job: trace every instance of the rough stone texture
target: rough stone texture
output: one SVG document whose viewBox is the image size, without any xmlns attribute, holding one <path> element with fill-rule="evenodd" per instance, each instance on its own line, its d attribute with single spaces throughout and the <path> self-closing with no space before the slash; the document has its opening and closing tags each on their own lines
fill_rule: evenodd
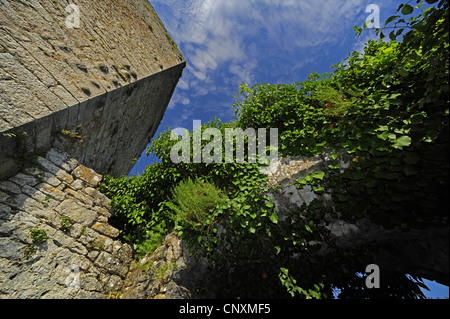
<svg viewBox="0 0 450 319">
<path fill-rule="evenodd" d="M 127 174 L 132 167 L 132 159 L 140 155 L 157 128 L 185 64 L 185 60 L 154 11 L 150 3 L 145 0 L 117 0 L 103 1 L 83 0 L 75 1 L 80 11 L 80 28 L 70 28 L 66 27 L 66 18 L 71 14 L 65 10 L 70 1 L 62 0 L 58 1 L 36 0 L 24 1 L 0 0 L 0 178 L 12 175 L 21 168 L 20 157 L 30 153 L 44 154 L 53 145 L 65 151 L 80 162 L 102 174 L 108 173 L 115 175 Z"/>
<path fill-rule="evenodd" d="M 174 299 L 215 297 L 205 288 L 210 286 L 207 280 L 208 266 L 205 257 L 198 260 L 190 255 L 181 240 L 173 232 L 166 237 L 164 243 L 152 254 L 143 258 L 138 262 L 133 260 L 133 251 L 131 247 L 116 240 L 120 231 L 108 224 L 108 220 L 112 215 L 109 204 L 109 199 L 94 188 L 102 181 L 102 176 L 77 162 L 66 154 L 52 148 L 44 157 L 38 157 L 36 165 L 0 182 L 0 298 L 48 298 L 52 299 L 73 298 Z M 40 242 L 33 241 L 30 229 L 45 230 L 48 239 Z M 69 218 L 69 227 L 63 228 L 64 221 Z"/>
<path fill-rule="evenodd" d="M 198 260 L 191 256 L 181 240 L 174 233 L 167 235 L 162 246 L 149 256 L 142 258 L 139 262 L 135 262 L 130 266 L 130 270 L 124 281 L 121 297 L 123 299 L 191 299 L 214 298 L 214 294 L 210 291 L 211 284 L 208 280 L 208 261 L 203 257 Z"/>
<path fill-rule="evenodd" d="M 344 248 L 353 247 L 370 244 L 374 244 L 379 247 L 387 247 L 387 249 L 380 249 L 374 256 L 374 263 L 379 265 L 381 269 L 385 268 L 401 270 L 406 273 L 431 280 L 435 280 L 448 286 L 449 280 L 449 228 L 412 229 L 407 232 L 398 228 L 388 230 L 379 225 L 372 222 L 367 217 L 360 219 L 355 223 L 350 223 L 340 219 L 328 216 L 324 223 L 330 231 L 331 235 L 335 239 L 337 246 Z M 325 153 L 320 156 L 309 158 L 303 157 L 283 158 L 271 165 L 268 176 L 270 185 L 281 185 L 276 192 L 271 192 L 267 194 L 274 203 L 281 220 L 287 212 L 294 211 L 305 203 L 309 205 L 314 199 L 320 200 L 325 206 L 333 207 L 333 202 L 331 196 L 326 194 L 317 195 L 308 184 L 302 189 L 297 189 L 295 185 L 297 177 L 301 179 L 307 175 L 327 167 L 330 163 L 329 153 Z M 339 162 L 342 173 L 348 166 L 340 155 Z"/>
<path fill-rule="evenodd" d="M 311 186 L 307 185 L 301 189 L 297 189 L 295 185 L 297 179 L 301 179 L 312 173 L 326 168 L 330 162 L 329 154 L 324 153 L 322 156 L 317 156 L 310 158 L 306 157 L 282 158 L 270 165 L 268 172 L 268 178 L 269 184 L 273 186 L 277 185 L 281 185 L 277 192 L 271 192 L 267 194 L 271 200 L 276 206 L 276 210 L 282 220 L 287 212 L 295 210 L 304 203 L 308 205 L 316 198 L 326 201 L 326 197 L 319 196 L 314 193 Z M 346 164 L 341 160 L 343 166 Z"/>
<path fill-rule="evenodd" d="M 107 298 L 109 293 L 121 289 L 128 271 L 132 256 L 132 248 L 113 239 L 118 236 L 119 231 L 108 224 L 108 219 L 111 215 L 108 198 L 96 190 L 95 186 L 101 181 L 102 176 L 76 162 L 65 154 L 52 149 L 45 157 L 38 158 L 36 166 L 29 168 L 5 181 L 0 181 L 0 298 Z M 47 240 L 43 242 L 33 242 L 30 229 L 46 230 Z M 63 216 L 70 218 L 68 230 L 62 227 Z"/>
</svg>

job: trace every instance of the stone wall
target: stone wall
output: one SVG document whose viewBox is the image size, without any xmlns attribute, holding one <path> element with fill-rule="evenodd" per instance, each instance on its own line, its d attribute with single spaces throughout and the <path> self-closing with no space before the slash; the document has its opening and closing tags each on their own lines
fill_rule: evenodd
<svg viewBox="0 0 450 319">
<path fill-rule="evenodd" d="M 135 280 L 136 264 L 132 262 L 133 248 L 116 240 L 120 231 L 109 225 L 108 219 L 112 214 L 108 199 L 95 189 L 105 173 L 115 176 L 128 174 L 133 165 L 133 159 L 139 157 L 158 127 L 186 62 L 148 0 L 111 0 L 105 1 L 83 0 L 0 0 L 0 298 L 95 298 L 116 297 L 125 287 L 128 296 L 144 297 L 164 295 L 172 290 L 171 296 L 186 295 L 187 288 L 177 288 L 165 266 L 167 262 L 162 262 Z M 179 265 L 177 272 L 193 268 L 187 265 L 183 254 L 170 257 L 170 263 Z M 68 16 L 77 13 L 69 4 L 76 4 L 80 25 L 66 24 Z M 183 251 L 174 247 L 180 243 L 170 236 L 165 242 L 170 242 L 171 251 Z M 137 293 L 143 283 L 147 283 L 143 293 Z"/>
<path fill-rule="evenodd" d="M 82 0 L 74 1 L 80 12 L 80 27 L 68 28 L 66 24 L 68 1 L 29 0 L 25 1 L 0 0 L 0 178 L 11 176 L 22 167 L 22 159 L 30 153 L 43 155 L 53 145 L 65 151 L 80 162 L 102 174 L 123 175 L 131 171 L 133 159 L 139 156 L 157 129 L 186 62 L 148 1 L 144 0 L 116 0 L 104 1 Z"/>
<path fill-rule="evenodd" d="M 53 149 L 44 157 L 38 157 L 36 165 L 6 180 L 0 182 L 0 298 L 106 298 L 110 292 L 121 288 L 132 257 L 132 248 L 115 240 L 120 232 L 108 224 L 108 218 L 112 216 L 109 207 L 109 199 L 95 189 L 103 177 L 64 154 Z M 32 235 L 33 230 L 45 231 L 47 239 L 38 238 Z"/>
<path fill-rule="evenodd" d="M 207 263 L 205 259 L 197 260 L 189 254 L 181 240 L 173 233 L 169 234 L 162 245 L 152 254 L 137 261 L 133 258 L 133 248 L 115 239 L 120 231 L 109 225 L 108 220 L 113 214 L 108 198 L 95 189 L 102 180 L 102 176 L 60 151 L 52 148 L 45 157 L 36 157 L 36 164 L 0 183 L 0 298 L 45 298 L 58 299 L 67 298 L 74 299 L 113 298 L 142 299 L 155 298 L 159 299 L 200 298 L 206 295 L 196 293 L 197 288 L 206 286 L 205 277 Z"/>
<path fill-rule="evenodd" d="M 445 285 L 449 284 L 449 229 L 444 227 L 432 227 L 425 229 L 410 229 L 406 232 L 398 227 L 389 230 L 365 217 L 351 223 L 340 218 L 340 212 L 335 211 L 337 217 L 327 216 L 323 221 L 339 248 L 354 248 L 373 244 L 379 248 L 374 255 L 373 263 L 378 264 L 381 269 L 401 270 L 406 273 L 431 280 L 437 281 Z M 307 175 L 326 168 L 332 162 L 328 153 L 324 153 L 320 156 L 304 157 L 282 158 L 272 165 L 268 177 L 272 185 L 281 185 L 276 192 L 271 192 L 267 194 L 274 203 L 281 220 L 287 212 L 295 211 L 304 204 L 308 205 L 315 199 L 321 201 L 324 206 L 334 207 L 333 201 L 330 195 L 325 193 L 320 195 L 315 193 L 310 185 L 306 185 L 300 190 L 295 186 L 297 178 L 301 179 Z M 339 164 L 342 172 L 349 166 L 340 155 Z"/>
<path fill-rule="evenodd" d="M 122 299 L 194 299 L 215 298 L 214 287 L 210 280 L 207 259 L 203 257 L 197 260 L 194 256 L 190 256 L 189 251 L 186 247 L 184 241 L 179 239 L 176 234 L 173 232 L 166 236 L 163 244 L 150 255 L 144 257 L 136 262 L 132 262 L 130 266 L 130 270 L 125 279 L 122 289 L 118 295 Z"/>
</svg>

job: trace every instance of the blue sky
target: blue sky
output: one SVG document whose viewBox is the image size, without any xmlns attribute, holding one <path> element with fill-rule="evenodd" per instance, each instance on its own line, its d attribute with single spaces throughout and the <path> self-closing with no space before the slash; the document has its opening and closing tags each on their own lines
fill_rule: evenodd
<svg viewBox="0 0 450 319">
<path fill-rule="evenodd" d="M 364 32 L 361 37 L 356 38 L 353 26 L 362 26 L 371 12 L 365 12 L 368 5 L 375 4 L 379 7 L 381 26 L 403 1 L 373 0 L 316 0 L 312 1 L 288 0 L 151 0 L 152 5 L 187 60 L 187 65 L 179 82 L 159 128 L 158 133 L 169 127 L 173 128 L 181 127 L 192 129 L 193 120 L 201 120 L 203 124 L 216 116 L 227 122 L 234 118 L 233 102 L 240 83 L 245 82 L 250 85 L 264 82 L 273 84 L 304 81 L 311 72 L 323 73 L 332 71 L 331 66 L 342 61 L 354 50 L 361 51 L 368 39 L 376 37 L 373 31 Z M 146 158 L 145 151 L 130 174 L 142 173 L 145 167 L 155 161 L 151 156 Z M 436 297 L 449 296 L 448 287 L 443 292 L 435 287 Z"/>
<path fill-rule="evenodd" d="M 310 1 L 286 0 L 197 0 L 191 1 L 169 0 L 153 0 L 152 4 L 188 61 L 187 67 L 174 95 L 165 119 L 165 124 L 177 127 L 191 127 L 193 118 L 209 121 L 215 115 L 226 121 L 234 116 L 232 105 L 240 83 L 245 82 L 249 84 L 266 82 L 271 83 L 286 83 L 305 80 L 308 73 L 315 71 L 321 73 L 330 70 L 329 66 L 340 61 L 352 50 L 362 48 L 363 39 L 355 39 L 353 26 L 364 23 L 366 5 L 360 0 L 337 1 L 333 0 Z"/>
<path fill-rule="evenodd" d="M 289 0 L 151 0 L 152 5 L 187 60 L 187 65 L 179 82 L 158 131 L 159 133 L 167 127 L 175 128 L 180 127 L 192 129 L 193 120 L 209 121 L 215 116 L 226 122 L 234 118 L 234 111 L 232 107 L 240 83 L 245 82 L 250 85 L 258 83 L 289 83 L 305 80 L 312 71 L 319 73 L 332 71 L 331 66 L 341 61 L 353 50 L 362 50 L 368 39 L 374 37 L 374 32 L 367 32 L 357 39 L 352 26 L 362 26 L 369 14 L 365 8 L 375 0 L 317 0 L 311 1 Z M 376 3 L 380 9 L 380 17 L 382 22 L 393 13 L 401 2 L 382 0 Z M 154 159 L 142 156 L 131 174 L 140 173 Z"/>
</svg>

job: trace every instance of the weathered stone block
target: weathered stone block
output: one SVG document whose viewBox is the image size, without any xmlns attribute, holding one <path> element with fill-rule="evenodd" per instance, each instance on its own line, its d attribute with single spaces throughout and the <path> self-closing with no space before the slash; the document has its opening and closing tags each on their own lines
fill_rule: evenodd
<svg viewBox="0 0 450 319">
<path fill-rule="evenodd" d="M 101 206 L 109 208 L 109 199 L 104 195 L 94 188 L 88 187 L 82 191 L 92 198 L 93 202 L 94 200 L 95 205 Z"/>
<path fill-rule="evenodd" d="M 98 266 L 99 267 L 106 269 L 109 273 L 123 277 L 127 274 L 128 270 L 128 265 L 120 262 L 116 259 L 109 253 L 105 252 L 101 252 L 95 261 L 94 264 Z"/>
<path fill-rule="evenodd" d="M 9 206 L 5 205 L 0 202 L 0 219 L 6 219 L 6 218 L 9 214 L 11 212 L 11 208 Z"/>
<path fill-rule="evenodd" d="M 25 245 L 19 242 L 12 240 L 12 238 L 8 237 L 0 237 L 0 258 L 11 259 L 12 259 L 16 260 L 21 258 L 22 256 L 22 250 L 24 249 Z"/>
<path fill-rule="evenodd" d="M 90 227 L 94 230 L 104 235 L 112 238 L 116 238 L 119 234 L 119 230 L 113 227 L 106 223 L 98 222 L 93 225 Z"/>
<path fill-rule="evenodd" d="M 67 199 L 54 209 L 61 214 L 70 218 L 76 222 L 84 225 L 89 226 L 96 220 L 97 216 L 95 212 L 84 207 L 79 205 L 74 199 Z"/>
<path fill-rule="evenodd" d="M 5 202 L 6 202 L 7 199 L 11 197 L 9 195 L 5 193 L 0 191 L 0 203 Z"/>
<path fill-rule="evenodd" d="M 43 183 L 38 186 L 39 190 L 45 194 L 58 201 L 63 201 L 66 197 L 66 193 L 65 193 L 49 184 Z M 49 178 L 48 180 L 47 178 L 47 182 L 50 182 Z"/>
<path fill-rule="evenodd" d="M 75 178 L 80 179 L 92 186 L 95 188 L 102 179 L 102 176 L 96 173 L 91 169 L 88 168 L 84 166 L 78 166 L 72 173 Z"/>
<path fill-rule="evenodd" d="M 21 191 L 19 186 L 9 181 L 2 181 L 4 182 L 0 182 L 0 190 L 2 190 L 9 193 L 16 194 L 20 194 Z"/>
<path fill-rule="evenodd" d="M 35 200 L 24 194 L 20 194 L 16 196 L 9 202 L 10 206 L 16 209 L 26 211 L 29 209 L 35 207 L 33 208 L 43 209 L 44 207 L 43 205 Z"/>
<path fill-rule="evenodd" d="M 61 168 L 65 171 L 69 173 L 70 173 L 77 167 L 78 163 L 75 159 L 71 158 L 66 154 L 58 151 L 54 149 L 50 149 L 50 151 L 46 153 L 46 158 L 53 163 Z"/>
</svg>

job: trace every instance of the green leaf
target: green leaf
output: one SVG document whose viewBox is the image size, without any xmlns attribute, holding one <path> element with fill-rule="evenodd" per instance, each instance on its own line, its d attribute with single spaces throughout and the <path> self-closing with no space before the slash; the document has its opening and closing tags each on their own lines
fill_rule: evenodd
<svg viewBox="0 0 450 319">
<path fill-rule="evenodd" d="M 322 187 L 314 188 L 314 192 L 318 194 L 322 194 L 325 190 L 324 186 L 320 186 Z"/>
<path fill-rule="evenodd" d="M 395 15 L 391 16 L 386 20 L 385 25 L 385 26 L 394 20 L 400 17 L 399 15 Z"/>
<path fill-rule="evenodd" d="M 398 98 L 398 97 L 402 95 L 401 93 L 397 93 L 389 95 L 388 99 L 390 99 L 394 100 Z"/>
<path fill-rule="evenodd" d="M 401 13 L 404 15 L 408 15 L 412 13 L 413 13 L 414 9 L 411 5 L 407 4 L 404 4 L 406 5 L 402 8 Z"/>
<path fill-rule="evenodd" d="M 339 154 L 335 152 L 334 152 L 329 156 L 334 160 L 336 160 L 339 156 Z"/>
<path fill-rule="evenodd" d="M 396 140 L 397 139 L 397 135 L 392 133 L 388 135 L 388 138 L 391 140 Z"/>
<path fill-rule="evenodd" d="M 273 247 L 276 249 L 276 255 L 277 255 L 281 252 L 281 248 L 278 246 Z"/>
<path fill-rule="evenodd" d="M 324 176 L 325 176 L 325 172 L 321 171 L 319 171 L 314 173 L 313 173 L 312 177 L 315 179 L 323 180 Z"/>
<path fill-rule="evenodd" d="M 385 141 L 389 139 L 391 139 L 391 140 L 396 138 L 396 135 L 389 132 L 390 131 L 386 131 L 381 134 L 377 134 L 377 136 L 378 138 L 383 140 Z"/>
<path fill-rule="evenodd" d="M 407 71 L 403 68 L 399 68 L 398 71 L 399 75 L 403 77 L 407 77 L 409 76 L 409 72 Z"/>
<path fill-rule="evenodd" d="M 311 233 L 313 232 L 309 225 L 304 225 L 306 230 Z"/>
<path fill-rule="evenodd" d="M 389 34 L 389 36 L 390 40 L 395 41 L 397 36 L 396 35 L 395 31 L 391 31 Z"/>
<path fill-rule="evenodd" d="M 394 148 L 401 148 L 406 147 L 411 145 L 411 138 L 408 136 L 404 135 L 395 140 L 394 144 Z"/>
<path fill-rule="evenodd" d="M 361 34 L 363 30 L 363 28 L 360 28 L 356 26 L 353 27 L 356 34 L 357 37 L 358 35 L 358 38 Z"/>
<path fill-rule="evenodd" d="M 388 126 L 379 126 L 376 130 L 376 131 L 380 131 L 383 132 L 388 130 L 389 129 Z"/>
<path fill-rule="evenodd" d="M 273 211 L 269 216 L 269 220 L 270 219 L 272 223 L 277 224 L 279 219 L 279 217 L 277 213 L 275 212 L 277 211 Z"/>
</svg>

